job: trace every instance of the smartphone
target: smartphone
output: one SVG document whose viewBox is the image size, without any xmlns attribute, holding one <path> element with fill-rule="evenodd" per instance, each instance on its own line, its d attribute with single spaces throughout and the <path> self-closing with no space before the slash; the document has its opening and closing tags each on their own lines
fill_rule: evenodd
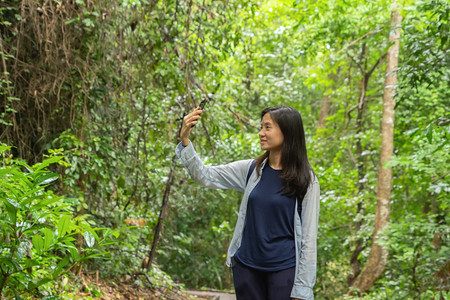
<svg viewBox="0 0 450 300">
<path fill-rule="evenodd" d="M 207 100 L 205 99 L 201 101 L 199 105 L 200 109 L 203 110 L 207 102 Z M 196 126 L 194 125 L 190 126 L 192 127 Z"/>
<path fill-rule="evenodd" d="M 207 102 L 207 101 L 205 98 L 204 101 L 203 99 L 199 105 L 200 109 L 203 110 Z"/>
</svg>

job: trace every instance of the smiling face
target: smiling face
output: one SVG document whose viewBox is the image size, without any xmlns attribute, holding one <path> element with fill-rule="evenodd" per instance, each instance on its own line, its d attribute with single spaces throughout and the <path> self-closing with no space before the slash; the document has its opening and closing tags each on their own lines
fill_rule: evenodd
<svg viewBox="0 0 450 300">
<path fill-rule="evenodd" d="M 266 113 L 263 117 L 261 123 L 261 129 L 259 135 L 261 146 L 261 150 L 272 151 L 281 151 L 283 142 L 284 140 L 284 136 L 278 124 L 271 118 L 270 113 Z"/>
</svg>

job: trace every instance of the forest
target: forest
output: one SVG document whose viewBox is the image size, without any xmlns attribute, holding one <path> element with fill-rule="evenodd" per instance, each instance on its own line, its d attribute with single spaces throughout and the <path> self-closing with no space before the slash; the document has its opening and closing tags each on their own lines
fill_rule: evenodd
<svg viewBox="0 0 450 300">
<path fill-rule="evenodd" d="M 232 274 L 224 260 L 235 225 L 242 194 L 232 190 L 210 190 L 196 184 L 174 154 L 183 118 L 202 101 L 207 101 L 202 119 L 192 132 L 191 140 L 205 164 L 217 165 L 261 156 L 258 136 L 261 111 L 268 106 L 285 105 L 298 109 L 304 122 L 309 160 L 318 178 L 321 190 L 315 299 L 448 299 L 450 287 L 449 167 L 450 163 L 449 0 L 42 0 L 0 0 L 0 299 L 190 299 L 186 290 L 233 290 Z M 118 287 L 112 297 L 101 286 Z M 147 291 L 146 296 L 137 296 L 136 291 Z"/>
</svg>

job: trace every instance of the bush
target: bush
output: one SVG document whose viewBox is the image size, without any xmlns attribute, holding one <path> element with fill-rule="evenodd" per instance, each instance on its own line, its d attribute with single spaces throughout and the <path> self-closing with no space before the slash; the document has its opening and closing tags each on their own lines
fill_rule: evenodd
<svg viewBox="0 0 450 300">
<path fill-rule="evenodd" d="M 109 253 L 98 250 L 107 244 L 113 243 L 112 238 L 117 237 L 118 233 L 108 229 L 102 231 L 98 234 L 99 229 L 92 228 L 86 219 L 86 215 L 79 217 L 73 217 L 73 206 L 79 204 L 78 199 L 61 197 L 46 189 L 50 184 L 58 180 L 59 175 L 47 170 L 48 166 L 55 163 L 64 164 L 63 157 L 55 153 L 40 163 L 30 166 L 7 155 L 10 146 L 0 145 L 0 155 L 3 159 L 3 164 L 0 168 L 0 297 L 12 298 L 14 294 L 16 299 L 20 299 L 20 295 L 42 297 L 50 295 L 52 291 L 44 291 L 44 287 L 50 286 L 52 281 L 87 259 L 105 256 Z"/>
</svg>

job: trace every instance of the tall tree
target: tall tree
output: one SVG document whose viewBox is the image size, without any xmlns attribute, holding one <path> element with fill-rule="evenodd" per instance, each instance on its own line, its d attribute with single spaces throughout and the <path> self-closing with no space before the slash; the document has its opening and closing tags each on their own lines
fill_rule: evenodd
<svg viewBox="0 0 450 300">
<path fill-rule="evenodd" d="M 326 126 L 326 117 L 328 116 L 328 112 L 330 108 L 331 104 L 331 99 L 330 95 L 325 95 L 322 99 L 321 104 L 321 108 L 318 122 L 317 129 L 324 129 Z"/>
<path fill-rule="evenodd" d="M 389 35 L 389 44 L 392 44 L 388 51 L 386 62 L 386 71 L 383 101 L 383 114 L 381 128 L 382 139 L 381 146 L 380 163 L 378 173 L 378 181 L 377 202 L 375 220 L 375 226 L 370 255 L 366 264 L 362 272 L 353 285 L 356 288 L 361 292 L 366 292 L 372 287 L 374 283 L 382 274 L 387 264 L 388 254 L 387 248 L 377 244 L 378 234 L 388 225 L 390 213 L 390 200 L 392 184 L 392 167 L 383 166 L 391 159 L 393 151 L 394 121 L 395 94 L 397 83 L 397 73 L 399 50 L 400 29 L 402 18 L 397 9 L 394 7 L 391 14 L 391 29 Z M 392 2 L 395 6 L 396 1 Z"/>
</svg>

